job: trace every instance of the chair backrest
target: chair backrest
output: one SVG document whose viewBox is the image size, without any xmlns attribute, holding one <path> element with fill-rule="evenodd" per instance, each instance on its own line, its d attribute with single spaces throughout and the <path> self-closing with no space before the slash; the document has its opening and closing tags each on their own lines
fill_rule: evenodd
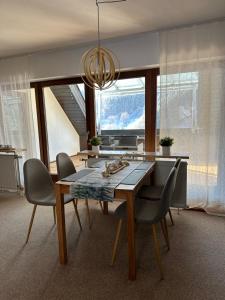
<svg viewBox="0 0 225 300">
<path fill-rule="evenodd" d="M 66 177 L 74 173 L 76 173 L 76 170 L 74 165 L 70 157 L 65 153 L 59 153 L 56 158 L 57 170 L 59 179 L 65 178 Z"/>
<path fill-rule="evenodd" d="M 174 190 L 175 190 L 177 178 L 181 162 L 181 159 L 179 158 L 177 158 L 175 163 L 174 166 L 175 170 L 176 169 L 175 173 L 174 184 Z M 172 200 L 173 196 L 172 195 L 170 202 L 171 204 Z"/>
<path fill-rule="evenodd" d="M 37 204 L 42 202 L 44 198 L 45 199 L 49 197 L 54 197 L 54 185 L 51 177 L 45 165 L 38 159 L 30 159 L 25 162 L 23 167 L 24 175 L 24 181 L 25 193 L 26 197 L 29 202 Z"/>
<path fill-rule="evenodd" d="M 160 219 L 165 216 L 168 211 L 173 194 L 175 186 L 175 184 L 176 168 L 173 167 L 170 172 L 165 185 L 161 194 L 160 199 L 160 205 L 159 207 L 157 219 L 161 220 Z"/>
<path fill-rule="evenodd" d="M 175 168 L 179 168 L 181 162 L 181 158 L 177 158 L 175 163 L 174 166 Z"/>
<path fill-rule="evenodd" d="M 175 164 L 174 163 L 174 167 L 176 170 L 175 175 L 174 186 L 175 188 L 177 177 L 179 170 L 181 162 L 181 159 L 179 158 L 177 158 Z"/>
</svg>

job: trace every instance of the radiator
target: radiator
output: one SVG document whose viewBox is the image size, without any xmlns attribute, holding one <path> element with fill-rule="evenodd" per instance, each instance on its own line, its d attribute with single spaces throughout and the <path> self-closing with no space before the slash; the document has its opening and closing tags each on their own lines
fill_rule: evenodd
<svg viewBox="0 0 225 300">
<path fill-rule="evenodd" d="M 18 156 L 13 154 L 0 154 L 0 190 L 5 190 L 14 191 L 19 189 L 20 187 L 20 182 L 19 167 Z"/>
</svg>

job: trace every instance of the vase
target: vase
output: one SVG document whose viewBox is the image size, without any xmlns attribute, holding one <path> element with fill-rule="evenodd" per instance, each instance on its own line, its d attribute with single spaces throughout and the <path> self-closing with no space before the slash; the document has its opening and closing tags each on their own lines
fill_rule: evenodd
<svg viewBox="0 0 225 300">
<path fill-rule="evenodd" d="M 165 156 L 170 156 L 171 152 L 170 154 L 170 148 L 172 147 L 168 146 L 162 146 L 162 155 Z"/>
<path fill-rule="evenodd" d="M 92 151 L 97 152 L 99 152 L 100 148 L 99 144 L 98 146 L 96 146 L 92 145 Z"/>
</svg>

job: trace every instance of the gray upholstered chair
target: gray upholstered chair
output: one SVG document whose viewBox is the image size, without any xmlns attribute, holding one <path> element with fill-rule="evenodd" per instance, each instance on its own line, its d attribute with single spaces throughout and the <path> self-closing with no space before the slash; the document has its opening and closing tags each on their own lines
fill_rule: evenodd
<svg viewBox="0 0 225 300">
<path fill-rule="evenodd" d="M 72 174 L 76 173 L 76 169 L 70 157 L 65 153 L 59 153 L 56 158 L 57 170 L 59 179 L 65 178 L 66 177 Z M 89 228 L 91 228 L 91 223 L 90 212 L 89 208 L 88 199 L 85 199 L 86 209 L 87 207 L 87 213 L 89 224 Z M 76 199 L 76 207 L 78 203 L 78 199 Z M 101 205 L 101 202 L 100 203 Z"/>
<path fill-rule="evenodd" d="M 56 157 L 56 161 L 58 177 L 60 179 L 64 178 L 74 173 L 76 173 L 76 169 L 70 157 L 65 153 L 59 153 Z"/>
<path fill-rule="evenodd" d="M 166 217 L 173 194 L 175 185 L 175 177 L 176 169 L 173 167 L 168 177 L 165 185 L 161 194 L 159 201 L 149 201 L 145 199 L 139 198 L 135 198 L 135 219 L 136 223 L 143 223 L 151 225 L 153 236 L 156 259 L 160 270 L 161 280 L 164 277 L 161 262 L 160 249 L 157 235 L 156 226 L 159 222 L 169 251 L 170 247 L 167 225 Z M 116 237 L 114 243 L 112 257 L 111 261 L 111 265 L 113 265 L 115 261 L 118 244 L 122 223 L 126 216 L 126 202 L 124 202 L 118 206 L 115 212 L 115 215 L 119 220 L 117 227 Z"/>
<path fill-rule="evenodd" d="M 30 159 L 25 162 L 23 167 L 24 175 L 24 179 L 25 195 L 27 199 L 30 203 L 34 204 L 34 206 L 30 222 L 26 240 L 26 244 L 28 242 L 36 210 L 37 205 L 48 206 L 52 206 L 53 208 L 54 223 L 56 223 L 55 211 L 56 203 L 54 184 L 50 175 L 45 165 L 38 159 Z M 80 221 L 78 212 L 73 198 L 69 195 L 64 195 L 64 204 L 68 203 L 72 201 L 74 205 L 75 211 L 79 223 L 80 225 Z"/>
<path fill-rule="evenodd" d="M 158 186 L 152 185 L 154 186 L 144 185 L 140 190 L 138 194 L 139 197 L 148 200 L 152 201 L 156 201 L 160 199 L 164 186 Z M 175 186 L 176 184 L 177 176 L 179 169 L 181 161 L 180 157 L 179 159 L 178 157 L 175 162 L 173 167 L 176 169 L 175 176 Z M 168 211 L 172 225 L 174 225 L 174 222 L 170 208 L 169 209 Z"/>
</svg>

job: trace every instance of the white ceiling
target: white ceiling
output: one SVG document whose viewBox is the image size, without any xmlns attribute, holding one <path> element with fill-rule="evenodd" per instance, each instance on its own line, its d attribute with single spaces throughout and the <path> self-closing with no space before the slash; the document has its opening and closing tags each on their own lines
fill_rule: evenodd
<svg viewBox="0 0 225 300">
<path fill-rule="evenodd" d="M 95 0 L 0 0 L 0 57 L 32 52 L 41 50 L 62 47 L 96 40 L 97 18 L 97 14 Z M 225 0 L 127 0 L 127 2 L 101 5 L 101 30 L 102 38 L 109 38 L 137 33 L 162 29 L 184 25 L 204 22 L 209 20 L 213 20 L 225 17 Z"/>
</svg>

